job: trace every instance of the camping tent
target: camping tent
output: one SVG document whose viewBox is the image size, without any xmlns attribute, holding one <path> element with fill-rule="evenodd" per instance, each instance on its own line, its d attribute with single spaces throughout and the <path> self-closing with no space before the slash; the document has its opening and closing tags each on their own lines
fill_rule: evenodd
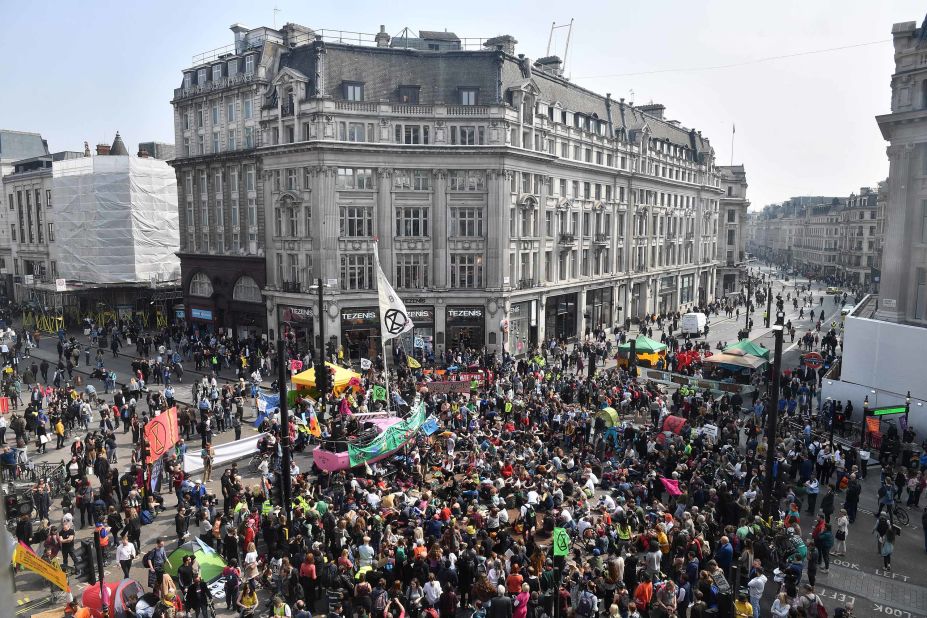
<svg viewBox="0 0 927 618">
<path fill-rule="evenodd" d="M 360 384 L 360 374 L 346 368 L 330 363 L 326 362 L 326 366 L 334 370 L 334 393 L 339 396 L 347 387 L 351 385 L 352 380 L 356 380 L 358 385 Z M 314 388 L 316 383 L 315 378 L 315 368 L 313 367 L 293 376 L 292 381 L 294 385 L 309 388 Z"/>
<path fill-rule="evenodd" d="M 759 357 L 768 360 L 770 356 L 770 350 L 759 344 L 757 344 L 747 339 L 745 339 L 726 347 L 723 351 L 729 353 L 735 350 L 740 350 L 747 354 Z"/>
<path fill-rule="evenodd" d="M 615 409 L 611 407 L 605 407 L 597 411 L 597 416 L 605 421 L 606 427 L 613 427 L 617 425 L 619 421 L 619 416 Z"/>
<path fill-rule="evenodd" d="M 165 573 L 176 579 L 178 569 L 182 564 L 183 558 L 188 555 L 193 555 L 196 561 L 200 566 L 200 575 L 205 582 L 211 582 L 220 577 L 226 564 L 223 558 L 214 550 L 198 539 L 194 539 L 185 543 L 169 554 L 165 566 Z"/>
<path fill-rule="evenodd" d="M 125 610 L 131 594 L 140 599 L 144 594 L 144 588 L 136 581 L 132 579 L 124 579 L 119 582 L 104 583 L 107 604 L 117 618 L 123 618 L 126 614 Z M 85 588 L 81 597 L 81 605 L 95 611 L 99 614 L 102 604 L 100 596 L 101 590 L 99 585 L 93 585 Z"/>
</svg>

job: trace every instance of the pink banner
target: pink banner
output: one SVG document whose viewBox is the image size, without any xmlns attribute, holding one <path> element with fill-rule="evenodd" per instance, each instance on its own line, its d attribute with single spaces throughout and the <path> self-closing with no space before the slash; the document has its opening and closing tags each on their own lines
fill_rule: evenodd
<svg viewBox="0 0 927 618">
<path fill-rule="evenodd" d="M 303 368 L 303 362 L 298 359 L 290 359 L 290 370 L 293 372 L 300 372 Z"/>
<path fill-rule="evenodd" d="M 666 490 L 670 495 L 675 496 L 681 495 L 682 492 L 678 489 L 679 481 L 665 478 L 661 477 L 660 479 L 663 485 Z"/>
</svg>

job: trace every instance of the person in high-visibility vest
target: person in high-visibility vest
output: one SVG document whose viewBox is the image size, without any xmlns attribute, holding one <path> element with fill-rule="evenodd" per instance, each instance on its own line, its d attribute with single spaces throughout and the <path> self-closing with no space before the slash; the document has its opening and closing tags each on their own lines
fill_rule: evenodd
<svg viewBox="0 0 927 618">
<path fill-rule="evenodd" d="M 271 513 L 273 509 L 273 505 L 271 499 L 266 499 L 261 506 L 261 514 L 266 516 Z"/>
</svg>

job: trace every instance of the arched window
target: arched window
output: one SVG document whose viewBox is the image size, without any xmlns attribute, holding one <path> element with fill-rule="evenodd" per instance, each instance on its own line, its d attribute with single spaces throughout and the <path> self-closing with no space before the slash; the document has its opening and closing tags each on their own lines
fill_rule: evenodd
<svg viewBox="0 0 927 618">
<path fill-rule="evenodd" d="M 206 297 L 211 297 L 213 293 L 213 287 L 209 278 L 206 274 L 199 272 L 192 277 L 189 286 L 189 293 L 191 296 Z"/>
<path fill-rule="evenodd" d="M 233 300 L 240 301 L 262 303 L 262 297 L 260 288 L 251 276 L 242 276 L 237 281 L 233 290 Z"/>
</svg>

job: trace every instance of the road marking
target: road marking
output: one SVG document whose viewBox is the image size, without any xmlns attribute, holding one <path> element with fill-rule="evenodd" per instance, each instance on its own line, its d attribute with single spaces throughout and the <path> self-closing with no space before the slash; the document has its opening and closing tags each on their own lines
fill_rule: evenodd
<svg viewBox="0 0 927 618">
<path fill-rule="evenodd" d="M 883 604 L 873 603 L 873 612 L 879 612 L 902 618 L 915 618 L 920 615 L 914 613 Z"/>
<path fill-rule="evenodd" d="M 878 567 L 875 571 L 875 575 L 891 579 L 900 579 L 906 583 L 910 578 L 908 576 L 897 573 L 893 571 L 886 571 L 883 569 L 878 569 Z"/>
</svg>

